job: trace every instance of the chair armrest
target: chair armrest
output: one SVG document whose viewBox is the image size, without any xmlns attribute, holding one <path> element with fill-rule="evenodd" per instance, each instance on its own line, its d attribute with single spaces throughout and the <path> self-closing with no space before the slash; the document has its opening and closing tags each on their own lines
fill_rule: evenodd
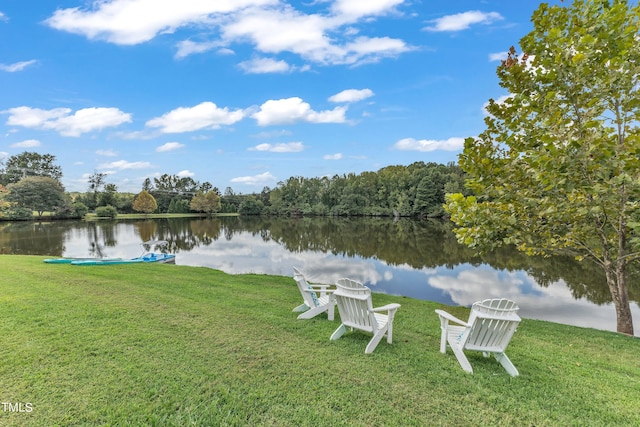
<svg viewBox="0 0 640 427">
<path fill-rule="evenodd" d="M 397 303 L 392 303 L 380 307 L 374 308 L 373 307 L 373 312 L 391 311 L 399 309 L 401 305 Z"/>
<path fill-rule="evenodd" d="M 322 290 L 331 291 L 335 290 L 335 288 L 331 289 L 330 288 L 334 285 L 324 284 L 307 284 L 313 288 L 321 289 Z"/>
<path fill-rule="evenodd" d="M 304 292 L 310 292 L 308 293 L 315 292 L 313 293 L 318 292 L 329 294 L 331 294 L 335 292 L 335 289 L 327 289 L 324 287 L 316 289 L 317 288 L 309 289 L 303 289 Z"/>
<path fill-rule="evenodd" d="M 466 327 L 470 326 L 467 322 L 463 321 L 448 313 L 442 310 L 435 310 L 435 311 L 440 317 L 442 321 L 443 317 L 445 319 Z"/>
</svg>

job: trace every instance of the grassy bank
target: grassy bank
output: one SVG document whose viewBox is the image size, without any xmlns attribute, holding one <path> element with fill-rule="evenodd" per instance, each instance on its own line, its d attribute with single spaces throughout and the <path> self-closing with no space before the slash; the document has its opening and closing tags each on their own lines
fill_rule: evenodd
<svg viewBox="0 0 640 427">
<path fill-rule="evenodd" d="M 118 265 L 94 267 L 43 264 L 42 257 L 0 256 L 0 402 L 22 403 L 23 412 L 10 412 L 0 404 L 0 426 L 82 425 L 172 425 L 373 426 L 480 425 L 505 426 L 640 425 L 639 393 L 640 387 L 640 339 L 540 321 L 523 320 L 507 352 L 521 374 L 512 379 L 495 360 L 469 353 L 474 375 L 464 373 L 451 353 L 439 354 L 439 323 L 434 311 L 439 304 L 379 294 L 374 295 L 375 306 L 398 301 L 401 305 L 394 324 L 394 344 L 381 343 L 372 355 L 363 354 L 369 336 L 356 332 L 331 343 L 329 337 L 340 321 L 329 322 L 324 315 L 310 321 L 298 321 L 292 308 L 302 302 L 292 278 L 257 275 L 229 275 L 211 269 L 168 265 Z M 446 309 L 464 319 L 468 312 L 460 307 Z"/>
</svg>

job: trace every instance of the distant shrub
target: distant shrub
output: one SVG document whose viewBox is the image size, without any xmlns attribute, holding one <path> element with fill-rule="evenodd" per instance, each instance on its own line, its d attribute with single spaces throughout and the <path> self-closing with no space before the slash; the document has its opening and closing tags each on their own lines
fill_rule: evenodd
<svg viewBox="0 0 640 427">
<path fill-rule="evenodd" d="M 84 204 L 80 202 L 74 202 L 72 206 L 73 210 L 73 213 L 74 217 L 78 218 L 82 218 L 87 214 L 89 210 L 87 206 Z"/>
<path fill-rule="evenodd" d="M 87 214 L 89 210 L 87 206 L 80 202 L 75 202 L 71 203 L 65 203 L 63 206 L 56 210 L 52 216 L 52 218 L 59 219 L 82 219 Z"/>
<path fill-rule="evenodd" d="M 98 217 L 115 218 L 117 215 L 117 209 L 112 206 L 108 205 L 106 206 L 102 206 L 97 208 L 96 211 L 96 216 Z"/>
</svg>

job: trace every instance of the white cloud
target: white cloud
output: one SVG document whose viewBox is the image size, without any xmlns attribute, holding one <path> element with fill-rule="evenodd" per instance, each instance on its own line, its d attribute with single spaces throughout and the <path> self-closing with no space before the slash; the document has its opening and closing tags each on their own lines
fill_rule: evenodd
<svg viewBox="0 0 640 427">
<path fill-rule="evenodd" d="M 178 49 L 174 58 L 181 59 L 193 54 L 198 54 L 207 52 L 212 50 L 217 49 L 216 53 L 219 55 L 235 55 L 234 51 L 228 47 L 224 47 L 224 43 L 219 41 L 198 42 L 194 42 L 190 40 L 185 40 L 177 43 Z"/>
<path fill-rule="evenodd" d="M 400 139 L 394 146 L 395 149 L 406 151 L 412 151 L 429 152 L 438 150 L 451 151 L 461 150 L 464 146 L 464 138 L 453 137 L 446 140 L 418 140 L 411 138 Z"/>
<path fill-rule="evenodd" d="M 101 130 L 108 127 L 115 127 L 125 123 L 131 122 L 131 114 L 125 113 L 116 108 L 88 108 L 77 110 L 73 115 L 71 109 L 65 108 L 58 108 L 50 110 L 45 110 L 23 106 L 3 111 L 3 113 L 9 113 L 10 115 L 7 121 L 7 125 L 46 130 L 53 130 L 64 136 L 72 136 L 76 137 L 89 132 Z"/>
<path fill-rule="evenodd" d="M 179 172 L 178 171 L 177 176 L 183 178 L 196 176 L 194 175 L 196 174 L 188 170 L 183 170 Z"/>
<path fill-rule="evenodd" d="M 468 29 L 472 24 L 490 24 L 503 18 L 498 12 L 491 12 L 487 13 L 475 10 L 477 11 L 469 11 L 457 14 L 445 16 L 431 21 L 435 25 L 424 28 L 429 31 L 440 32 L 460 31 Z"/>
<path fill-rule="evenodd" d="M 324 65 L 331 64 L 357 64 L 367 62 L 374 62 L 384 57 L 395 56 L 414 49 L 399 39 L 392 39 L 387 37 L 373 38 L 360 37 L 353 39 L 356 33 L 348 25 L 357 23 L 362 16 L 360 12 L 353 15 L 303 14 L 289 6 L 285 6 L 279 9 L 274 8 L 266 9 L 252 8 L 233 16 L 220 30 L 223 38 L 228 43 L 252 43 L 257 51 L 273 55 L 285 52 L 292 53 L 299 56 L 304 60 Z M 384 7 L 371 8 L 367 5 L 363 5 L 369 15 L 376 10 L 382 14 Z M 347 2 L 343 2 L 343 12 L 348 8 Z M 340 13 L 340 9 L 333 11 Z"/>
<path fill-rule="evenodd" d="M 336 0 L 332 7 L 332 11 L 338 15 L 342 15 L 354 18 L 358 18 L 373 15 L 380 15 L 393 10 L 394 7 L 404 2 L 401 0 L 369 0 L 365 1 L 361 0 Z"/>
<path fill-rule="evenodd" d="M 156 152 L 166 152 L 175 150 L 181 148 L 183 148 L 185 145 L 181 143 L 177 142 L 168 142 L 156 148 Z"/>
<path fill-rule="evenodd" d="M 105 150 L 99 149 L 101 150 L 97 150 L 96 153 L 97 154 L 101 156 L 110 157 L 114 157 L 118 155 L 119 154 L 115 151 L 111 150 Z"/>
<path fill-rule="evenodd" d="M 0 21 L 8 21 L 8 17 L 2 12 L 0 12 Z"/>
<path fill-rule="evenodd" d="M 251 42 L 259 52 L 274 54 L 288 52 L 298 55 L 305 60 L 321 64 L 354 64 L 376 61 L 383 57 L 394 56 L 413 49 L 402 40 L 385 37 L 370 38 L 366 37 L 352 38 L 356 33 L 351 25 L 360 22 L 364 16 L 381 15 L 391 10 L 403 0 L 345 0 L 334 4 L 329 14 L 304 14 L 288 6 L 278 9 L 252 9 L 237 15 L 234 20 L 221 29 L 224 39 L 236 42 Z"/>
<path fill-rule="evenodd" d="M 124 123 L 131 122 L 131 115 L 123 112 L 116 108 L 87 108 L 76 111 L 73 115 L 60 118 L 56 123 L 51 126 L 62 135 L 67 136 L 80 136 L 81 134 L 110 127 L 114 127 Z"/>
<path fill-rule="evenodd" d="M 341 63 L 350 64 L 355 64 L 376 62 L 385 57 L 395 57 L 402 53 L 413 50 L 413 48 L 406 45 L 402 40 L 385 37 L 376 37 L 372 38 L 366 37 L 358 37 L 352 42 L 345 45 L 345 52 L 344 57 Z"/>
<path fill-rule="evenodd" d="M 13 148 L 30 148 L 42 146 L 39 140 L 31 139 L 20 142 L 16 143 L 15 143 L 10 146 Z"/>
<path fill-rule="evenodd" d="M 158 127 L 164 133 L 176 133 L 189 132 L 204 129 L 217 129 L 224 125 L 231 125 L 243 119 L 245 114 L 242 110 L 230 111 L 227 107 L 223 108 L 219 108 L 213 102 L 204 102 L 193 107 L 180 107 L 165 114 L 160 117 L 149 120 L 146 124 L 149 127 Z"/>
<path fill-rule="evenodd" d="M 357 18 L 329 17 L 322 15 L 304 15 L 289 7 L 282 10 L 252 10 L 237 17 L 235 21 L 222 28 L 223 37 L 231 42 L 251 42 L 259 52 L 273 54 L 285 52 L 293 53 L 308 61 L 325 65 L 347 64 L 352 65 L 377 61 L 385 57 L 392 57 L 414 49 L 403 41 L 386 37 L 358 37 L 354 39 L 352 28 L 341 28 L 346 24 L 356 23 Z"/>
<path fill-rule="evenodd" d="M 114 134 L 118 137 L 125 140 L 146 140 L 155 138 L 158 135 L 154 135 L 153 132 L 149 132 L 147 129 L 143 131 L 117 132 Z"/>
<path fill-rule="evenodd" d="M 280 130 L 266 131 L 265 131 L 254 134 L 253 137 L 258 138 L 275 138 L 287 136 L 291 135 L 292 133 L 291 131 L 283 129 Z"/>
<path fill-rule="evenodd" d="M 162 34 L 173 33 L 185 28 L 197 29 L 199 41 L 185 40 L 178 43 L 175 57 L 180 58 L 217 49 L 227 52 L 231 44 L 249 43 L 259 52 L 271 54 L 292 53 L 307 61 L 323 64 L 356 64 L 377 61 L 384 57 L 395 56 L 413 49 L 400 40 L 386 37 L 353 39 L 359 30 L 355 25 L 361 26 L 373 21 L 373 17 L 399 13 L 396 9 L 404 0 L 338 0 L 333 3 L 325 0 L 314 2 L 319 7 L 326 5 L 325 9 L 313 14 L 303 13 L 290 4 L 276 0 L 183 0 L 179 1 L 161 0 L 95 0 L 92 7 L 76 7 L 57 10 L 45 23 L 53 28 L 117 44 L 132 45 L 146 42 Z M 295 69 L 305 70 L 308 66 L 302 66 Z"/>
<path fill-rule="evenodd" d="M 24 70 L 25 68 L 38 62 L 37 60 L 30 60 L 28 61 L 24 61 L 11 64 L 7 65 L 3 64 L 0 64 L 0 70 L 8 72 L 16 72 Z"/>
<path fill-rule="evenodd" d="M 311 56 L 309 52 L 328 50 L 332 44 L 325 33 L 328 23 L 326 17 L 318 15 L 305 15 L 295 10 L 290 6 L 279 10 L 273 9 L 252 9 L 235 17 L 229 24 L 222 28 L 223 37 L 230 41 L 249 41 L 253 43 L 258 51 L 269 53 L 278 53 L 286 51 L 295 53 L 305 57 Z"/>
<path fill-rule="evenodd" d="M 178 43 L 178 50 L 175 55 L 178 59 L 186 57 L 193 54 L 203 53 L 219 47 L 221 46 L 221 43 L 216 41 L 210 42 L 194 42 L 190 40 L 185 40 Z M 230 51 L 228 48 L 223 51 Z"/>
<path fill-rule="evenodd" d="M 356 102 L 373 96 L 374 94 L 372 90 L 368 89 L 360 89 L 362 90 L 354 89 L 349 89 L 343 91 L 328 98 L 329 102 L 340 103 L 347 103 Z"/>
<path fill-rule="evenodd" d="M 58 108 L 50 110 L 45 110 L 23 106 L 3 111 L 1 112 L 10 114 L 6 125 L 14 126 L 18 126 L 30 128 L 38 128 L 43 127 L 45 123 L 54 121 L 69 114 L 72 110 L 65 108 Z"/>
<path fill-rule="evenodd" d="M 323 123 L 343 123 L 346 121 L 345 117 L 346 107 L 337 107 L 331 110 L 317 112 L 311 109 L 310 105 L 298 97 L 284 99 L 267 101 L 260 106 L 260 110 L 252 115 L 252 118 L 256 119 L 259 125 L 263 126 L 281 124 L 291 124 L 296 122 Z"/>
<path fill-rule="evenodd" d="M 300 152 L 304 150 L 304 145 L 300 142 L 289 142 L 291 143 L 286 143 L 270 144 L 266 143 L 258 145 L 248 149 L 251 151 L 264 151 L 281 153 L 288 152 Z"/>
<path fill-rule="evenodd" d="M 324 155 L 323 158 L 325 160 L 340 160 L 343 158 L 343 154 L 341 153 L 335 153 L 337 154 Z"/>
<path fill-rule="evenodd" d="M 265 173 L 253 176 L 247 176 L 234 178 L 230 180 L 233 183 L 245 184 L 250 185 L 261 185 L 267 183 L 276 181 L 275 177 L 269 172 L 265 172 Z"/>
<path fill-rule="evenodd" d="M 259 6 L 277 3 L 277 0 L 220 0 L 216 1 L 190 0 L 173 1 L 165 0 L 120 0 L 106 1 L 92 1 L 94 7 L 89 10 L 83 10 L 79 7 L 58 9 L 45 23 L 56 29 L 86 36 L 87 38 L 105 40 L 116 44 L 131 45 L 142 43 L 150 40 L 162 33 L 172 33 L 181 27 L 196 24 L 206 23 L 216 15 L 230 13 L 251 6 Z"/>
<path fill-rule="evenodd" d="M 285 60 L 276 60 L 269 58 L 256 58 L 251 60 L 241 62 L 237 65 L 246 73 L 251 74 L 282 73 L 286 73 L 294 70 Z"/>
<path fill-rule="evenodd" d="M 98 167 L 100 169 L 113 169 L 120 170 L 141 169 L 149 168 L 154 167 L 148 162 L 129 162 L 124 160 L 120 160 L 114 162 L 103 164 Z"/>
</svg>

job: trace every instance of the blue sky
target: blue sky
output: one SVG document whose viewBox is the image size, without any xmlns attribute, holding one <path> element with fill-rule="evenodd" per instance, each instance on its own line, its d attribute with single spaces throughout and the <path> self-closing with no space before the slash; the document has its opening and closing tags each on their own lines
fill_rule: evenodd
<svg viewBox="0 0 640 427">
<path fill-rule="evenodd" d="M 376 170 L 389 165 L 407 165 L 416 161 L 444 163 L 457 160 L 464 138 L 479 134 L 484 128 L 484 104 L 507 95 L 499 86 L 495 71 L 506 51 L 533 28 L 529 18 L 540 3 L 536 1 L 394 0 L 312 0 L 299 2 L 275 0 L 66 0 L 29 2 L 11 0 L 0 2 L 0 159 L 27 151 L 56 155 L 67 191 L 87 191 L 87 177 L 95 172 L 107 173 L 106 183 L 117 184 L 119 191 L 140 192 L 143 180 L 165 174 L 185 176 L 239 193 L 258 192 L 292 176 L 316 177 Z"/>
</svg>

